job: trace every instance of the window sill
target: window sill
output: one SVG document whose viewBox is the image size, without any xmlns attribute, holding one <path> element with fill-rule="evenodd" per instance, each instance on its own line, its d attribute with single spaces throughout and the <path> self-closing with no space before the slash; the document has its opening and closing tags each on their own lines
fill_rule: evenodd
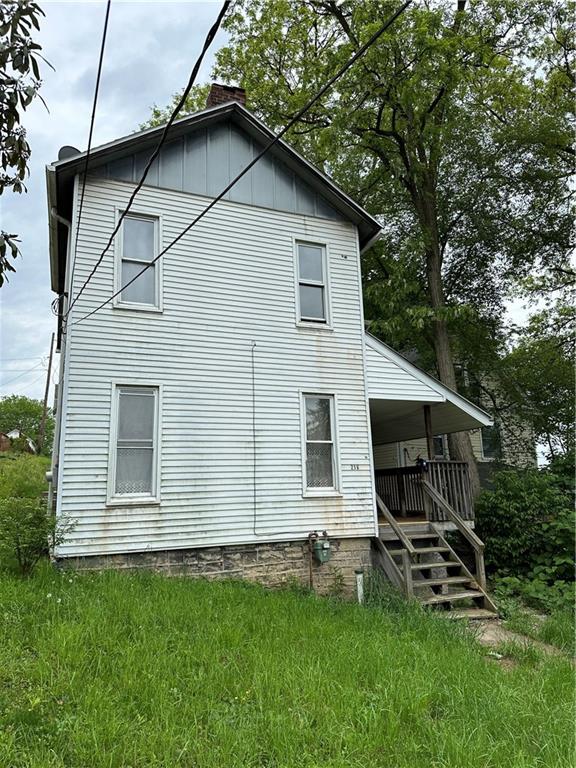
<svg viewBox="0 0 576 768">
<path fill-rule="evenodd" d="M 146 313 L 159 314 L 163 313 L 163 308 L 156 307 L 137 304 L 123 303 L 117 303 L 113 305 L 113 310 L 131 311 L 135 311 L 141 313 Z"/>
<path fill-rule="evenodd" d="M 301 321 L 297 321 L 295 326 L 299 329 L 305 329 L 311 332 L 333 332 L 334 330 L 333 326 L 321 323 L 317 323 Z"/>
<path fill-rule="evenodd" d="M 302 493 L 302 497 L 307 499 L 330 498 L 343 498 L 343 494 L 339 491 L 335 490 L 317 491 L 309 490 Z"/>
<path fill-rule="evenodd" d="M 118 497 L 118 498 L 109 499 L 106 503 L 107 508 L 129 507 L 152 506 L 160 506 L 160 499 L 156 497 L 142 497 L 138 498 L 134 497 L 130 498 L 122 498 Z"/>
</svg>

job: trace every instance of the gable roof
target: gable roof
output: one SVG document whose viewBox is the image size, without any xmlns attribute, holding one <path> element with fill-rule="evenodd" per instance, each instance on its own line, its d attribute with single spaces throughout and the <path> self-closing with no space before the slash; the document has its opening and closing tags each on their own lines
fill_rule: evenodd
<svg viewBox="0 0 576 768">
<path fill-rule="evenodd" d="M 381 229 L 379 223 L 340 189 L 331 179 L 316 168 L 284 141 L 280 140 L 269 152 L 270 156 L 276 158 L 311 190 L 320 195 L 335 212 L 358 227 L 361 250 L 370 246 L 378 237 Z M 266 144 L 276 135 L 248 110 L 237 102 L 230 102 L 192 114 L 173 123 L 165 147 L 170 143 L 203 129 L 228 121 L 239 128 L 260 145 Z M 47 167 L 48 206 L 65 219 L 71 219 L 74 176 L 83 172 L 87 153 L 81 152 L 57 161 Z M 89 170 L 117 168 L 122 159 L 132 155 L 150 153 L 157 143 L 164 125 L 134 133 L 93 149 L 90 154 Z M 66 253 L 66 227 L 54 217 L 50 217 L 50 247 L 52 290 L 62 292 Z"/>
<path fill-rule="evenodd" d="M 384 406 L 381 414 L 376 406 L 373 423 L 378 420 L 386 423 L 387 437 L 381 442 L 394 442 L 401 439 L 410 439 L 423 433 L 423 422 L 415 403 L 423 403 L 432 405 L 432 420 L 435 434 L 469 430 L 492 425 L 493 421 L 488 413 L 419 368 L 393 349 L 365 331 L 367 380 L 369 400 L 388 402 L 393 401 L 407 403 L 403 411 Z M 411 402 L 415 404 L 414 408 L 407 404 Z"/>
</svg>

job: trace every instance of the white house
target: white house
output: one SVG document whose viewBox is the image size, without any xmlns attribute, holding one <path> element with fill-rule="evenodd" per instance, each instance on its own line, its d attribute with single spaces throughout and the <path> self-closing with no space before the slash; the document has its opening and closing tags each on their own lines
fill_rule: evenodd
<svg viewBox="0 0 576 768">
<path fill-rule="evenodd" d="M 90 315 L 169 244 L 271 137 L 271 132 L 238 101 L 228 101 L 177 121 L 110 249 L 60 328 L 61 368 L 53 472 L 57 517 L 75 521 L 74 530 L 53 554 L 58 562 L 79 567 L 163 567 L 173 572 L 247 577 L 271 583 L 310 577 L 323 590 L 352 583 L 354 569 L 372 562 L 374 539 L 382 543 L 377 510 L 372 446 L 427 435 L 472 429 L 491 423 L 488 415 L 418 369 L 388 347 L 364 333 L 359 255 L 379 237 L 380 224 L 284 142 L 279 142 L 214 209 L 120 296 Z M 85 154 L 66 147 L 47 171 L 52 286 L 64 315 L 100 256 L 162 130 L 158 128 L 137 132 L 92 151 L 81 220 L 77 219 Z M 309 557 L 308 534 L 326 531 L 332 557 L 324 566 Z M 213 85 L 212 97 L 242 97 L 240 90 Z M 437 505 L 428 517 L 441 525 L 452 524 Z"/>
</svg>

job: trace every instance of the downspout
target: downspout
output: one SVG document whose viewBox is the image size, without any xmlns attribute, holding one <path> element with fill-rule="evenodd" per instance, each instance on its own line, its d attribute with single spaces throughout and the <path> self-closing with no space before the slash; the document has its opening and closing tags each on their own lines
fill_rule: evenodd
<svg viewBox="0 0 576 768">
<path fill-rule="evenodd" d="M 57 415 L 52 453 L 51 471 L 46 473 L 49 488 L 48 493 L 48 510 L 50 514 L 54 512 L 54 488 L 58 489 L 58 485 L 57 480 L 59 473 L 60 439 L 61 435 L 62 409 L 63 388 L 65 352 L 66 338 L 62 334 L 60 353 L 59 378 L 59 384 L 57 394 Z M 53 205 L 50 209 L 50 216 L 56 221 L 66 227 L 67 233 L 67 249 L 69 252 L 70 247 L 71 231 L 72 223 L 57 212 L 56 208 Z M 58 323 L 61 324 L 61 316 L 58 316 Z"/>
</svg>

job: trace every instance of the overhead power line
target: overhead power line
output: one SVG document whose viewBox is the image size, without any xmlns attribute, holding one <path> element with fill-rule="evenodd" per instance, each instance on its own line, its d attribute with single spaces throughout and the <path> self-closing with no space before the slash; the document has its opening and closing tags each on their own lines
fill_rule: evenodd
<svg viewBox="0 0 576 768">
<path fill-rule="evenodd" d="M 41 362 L 24 371 L 17 376 L 11 379 L 6 382 L 1 382 L 0 385 L 2 388 L 21 378 L 26 375 L 26 374 L 38 369 L 39 367 L 43 365 L 42 360 Z"/>
<path fill-rule="evenodd" d="M 272 138 L 269 142 L 219 194 L 152 260 L 137 274 L 103 302 L 95 308 L 69 325 L 73 326 L 79 324 L 99 311 L 112 301 L 151 267 L 156 264 L 165 253 L 182 239 L 236 184 L 286 133 L 326 92 L 381 36 L 412 2 L 412 0 L 406 0 L 394 14 L 357 51 L 329 80 L 297 113 L 281 131 Z"/>
<path fill-rule="evenodd" d="M 136 196 L 143 185 L 152 166 L 159 154 L 171 127 L 185 103 L 188 96 L 194 84 L 205 55 L 218 31 L 223 19 L 231 4 L 231 0 L 225 1 L 216 20 L 210 29 L 205 39 L 204 44 L 191 72 L 189 80 L 162 133 L 160 138 L 145 167 L 141 177 L 119 217 L 115 227 L 104 249 L 101 253 L 86 280 L 81 287 L 77 295 L 70 304 L 64 317 L 65 321 L 74 305 L 80 297 L 102 262 L 132 205 Z M 87 162 L 84 177 L 84 185 L 86 181 Z"/>
<path fill-rule="evenodd" d="M 77 223 L 77 234 L 75 240 L 73 260 L 71 266 L 70 295 L 73 289 L 74 272 L 76 261 L 77 246 L 85 195 L 87 174 L 90 156 L 99 91 L 108 26 L 111 3 L 111 0 L 107 0 L 106 10 L 101 42 L 94 94 L 87 149 L 85 160 L 80 202 Z"/>
</svg>

